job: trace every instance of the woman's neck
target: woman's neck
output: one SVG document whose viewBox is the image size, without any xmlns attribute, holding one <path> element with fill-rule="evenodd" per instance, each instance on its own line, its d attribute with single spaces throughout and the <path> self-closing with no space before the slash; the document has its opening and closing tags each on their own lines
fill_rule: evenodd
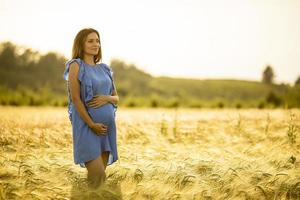
<svg viewBox="0 0 300 200">
<path fill-rule="evenodd" d="M 95 65 L 94 58 L 94 56 L 84 56 L 83 61 L 84 59 L 84 62 L 90 65 Z"/>
</svg>

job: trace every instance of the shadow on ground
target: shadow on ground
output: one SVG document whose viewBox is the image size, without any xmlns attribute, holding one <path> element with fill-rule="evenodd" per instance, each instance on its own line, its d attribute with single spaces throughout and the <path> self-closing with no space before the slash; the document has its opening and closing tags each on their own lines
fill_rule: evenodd
<svg viewBox="0 0 300 200">
<path fill-rule="evenodd" d="M 122 200 L 122 194 L 120 184 L 116 181 L 107 179 L 106 182 L 97 189 L 91 189 L 87 187 L 87 183 L 85 178 L 82 178 L 75 181 L 72 184 L 72 188 L 70 198 L 72 200 L 102 200 L 106 199 L 115 200 Z"/>
</svg>

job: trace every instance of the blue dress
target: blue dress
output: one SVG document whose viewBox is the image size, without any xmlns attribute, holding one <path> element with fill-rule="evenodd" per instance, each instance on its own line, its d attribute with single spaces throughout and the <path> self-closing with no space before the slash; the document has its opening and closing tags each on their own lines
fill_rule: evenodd
<svg viewBox="0 0 300 200">
<path fill-rule="evenodd" d="M 96 135 L 82 119 L 76 109 L 71 99 L 70 92 L 68 83 L 68 108 L 69 118 L 72 124 L 73 148 L 74 162 L 82 167 L 85 167 L 85 162 L 96 159 L 98 157 L 105 151 L 109 151 L 109 156 L 107 165 L 110 165 L 118 159 L 116 135 L 115 113 L 117 108 L 114 104 L 108 103 L 100 107 L 94 108 L 88 106 L 87 102 L 92 99 L 94 95 L 111 95 L 114 88 L 112 75 L 113 73 L 110 67 L 103 63 L 97 64 L 94 66 L 89 65 L 79 58 L 66 62 L 66 68 L 63 75 L 64 79 L 68 81 L 70 63 L 77 62 L 79 66 L 78 79 L 80 82 L 80 97 L 88 113 L 93 121 L 107 125 L 107 135 Z"/>
</svg>

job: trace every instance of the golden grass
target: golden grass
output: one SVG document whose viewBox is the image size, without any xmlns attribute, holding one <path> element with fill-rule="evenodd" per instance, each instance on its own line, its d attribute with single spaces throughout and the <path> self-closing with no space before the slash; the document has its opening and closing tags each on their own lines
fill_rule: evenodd
<svg viewBox="0 0 300 200">
<path fill-rule="evenodd" d="M 119 162 L 107 168 L 107 183 L 97 190 L 88 190 L 86 186 L 86 170 L 73 164 L 71 127 L 68 118 L 66 108 L 0 107 L 0 199 L 177 199 L 300 199 L 300 142 L 299 138 L 300 116 L 300 110 L 206 110 L 180 109 L 176 110 L 160 109 L 119 109 L 117 114 Z"/>
</svg>

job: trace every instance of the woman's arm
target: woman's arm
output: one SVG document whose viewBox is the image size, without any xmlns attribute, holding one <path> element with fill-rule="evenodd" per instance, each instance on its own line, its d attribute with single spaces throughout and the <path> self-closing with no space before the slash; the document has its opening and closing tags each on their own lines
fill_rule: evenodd
<svg viewBox="0 0 300 200">
<path fill-rule="evenodd" d="M 116 89 L 115 85 L 113 85 L 113 89 L 114 88 L 111 95 L 97 95 L 93 96 L 93 98 L 86 104 L 90 107 L 96 108 L 108 103 L 113 103 L 111 104 L 117 105 L 119 101 L 119 98 Z"/>
<path fill-rule="evenodd" d="M 75 62 L 74 62 L 70 64 L 69 75 L 69 87 L 72 101 L 75 106 L 76 109 L 82 119 L 87 123 L 89 127 L 93 127 L 92 126 L 94 123 L 90 116 L 89 115 L 83 103 L 80 98 L 80 84 L 78 78 L 77 80 L 79 69 L 79 65 Z"/>
<path fill-rule="evenodd" d="M 119 99 L 116 88 L 114 83 L 113 81 L 113 85 L 114 91 L 113 89 L 112 94 L 110 97 L 109 95 L 107 101 L 113 104 L 117 105 L 119 101 Z"/>
</svg>

